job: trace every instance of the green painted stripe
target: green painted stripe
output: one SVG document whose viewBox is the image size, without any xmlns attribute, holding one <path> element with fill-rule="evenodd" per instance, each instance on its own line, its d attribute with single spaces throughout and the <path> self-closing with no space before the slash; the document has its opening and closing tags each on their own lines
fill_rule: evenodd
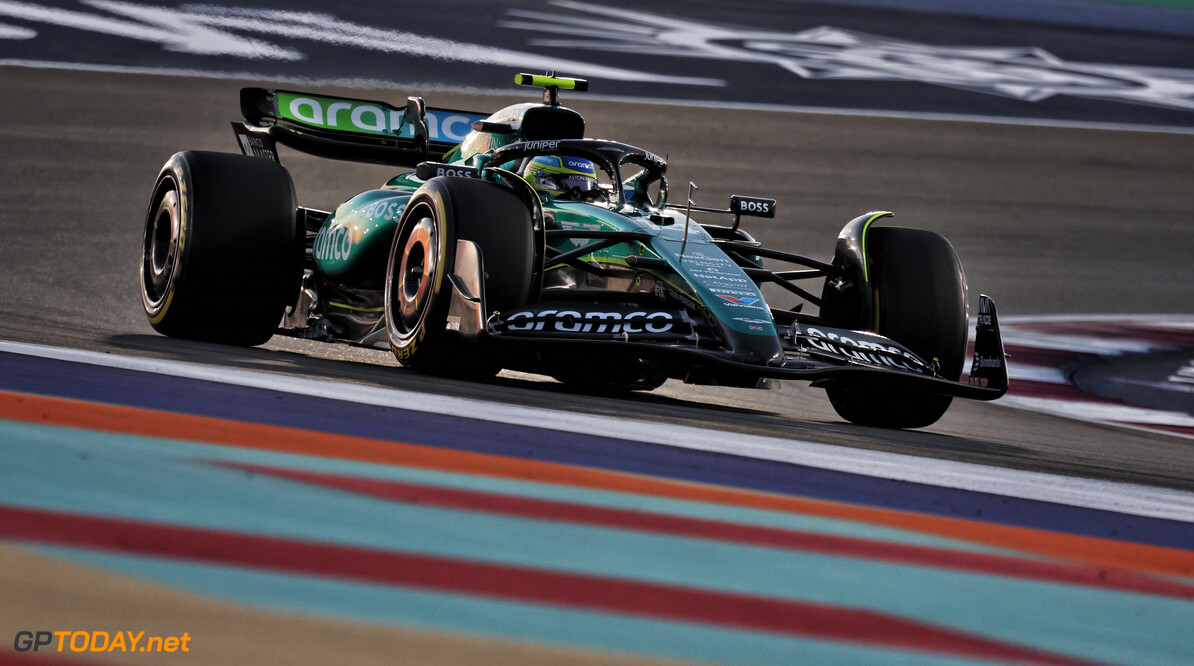
<svg viewBox="0 0 1194 666">
<path fill-rule="evenodd" d="M 384 312 L 384 307 L 372 308 L 366 308 L 358 307 L 338 302 L 329 301 L 329 305 L 339 308 L 361 312 Z"/>
<path fill-rule="evenodd" d="M 864 281 L 869 283 L 869 262 L 867 256 L 867 236 L 869 228 L 874 221 L 885 216 L 893 215 L 893 213 L 886 211 L 881 211 L 873 214 L 866 222 L 863 229 L 861 242 L 862 246 L 861 248 L 864 272 Z"/>
</svg>

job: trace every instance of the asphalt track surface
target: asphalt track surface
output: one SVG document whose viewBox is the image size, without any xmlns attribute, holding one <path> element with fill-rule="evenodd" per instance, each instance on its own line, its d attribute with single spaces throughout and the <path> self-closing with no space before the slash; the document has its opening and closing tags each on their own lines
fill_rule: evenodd
<svg viewBox="0 0 1194 666">
<path fill-rule="evenodd" d="M 383 0 L 360 0 L 330 5 L 307 0 L 201 3 L 160 0 L 149 5 L 103 0 L 0 0 L 0 62 L 49 62 L 181 72 L 251 72 L 256 76 L 379 82 L 383 85 L 420 81 L 486 91 L 500 89 L 512 70 L 554 70 L 591 79 L 595 93 L 641 99 L 712 100 L 716 103 L 1037 119 L 1059 122 L 1129 123 L 1194 128 L 1194 52 L 1188 47 L 1194 16 L 1180 1 L 1130 4 L 1100 0 L 996 0 L 972 2 L 953 0 L 830 0 L 826 2 L 669 0 L 650 3 L 507 0 L 500 2 L 445 0 L 404 2 L 399 10 Z"/>
<path fill-rule="evenodd" d="M 957 402 L 939 423 L 922 431 L 885 431 L 844 424 L 820 391 L 789 381 L 777 392 L 667 385 L 651 394 L 605 395 L 565 390 L 549 379 L 507 374 L 488 384 L 426 378 L 399 367 L 388 353 L 276 338 L 262 348 L 242 349 L 172 340 L 154 334 L 139 309 L 136 278 L 147 195 L 159 167 L 172 152 L 183 149 L 236 150 L 227 122 L 238 117 L 237 88 L 270 83 L 0 67 L 0 85 L 9 99 L 0 112 L 0 338 L 281 373 L 575 411 L 778 436 L 861 448 L 1185 489 L 1194 488 L 1189 441 L 1008 409 L 996 403 Z M 586 100 L 577 94 L 566 101 L 586 115 L 591 136 L 623 140 L 668 155 L 673 183 L 698 182 L 703 205 L 722 204 L 733 193 L 775 197 L 781 204 L 777 220 L 749 222 L 749 230 L 770 246 L 827 258 L 841 224 L 866 210 L 894 210 L 897 223 L 940 231 L 953 241 L 966 269 L 972 295 L 991 293 L 1004 315 L 1075 313 L 1187 313 L 1194 300 L 1193 227 L 1194 136 L 666 106 Z M 392 170 L 283 153 L 303 205 L 326 208 L 385 179 Z M 510 97 L 424 93 L 430 105 L 487 111 L 523 98 L 512 88 Z M 342 91 L 357 96 L 398 100 L 419 90 Z"/>
</svg>

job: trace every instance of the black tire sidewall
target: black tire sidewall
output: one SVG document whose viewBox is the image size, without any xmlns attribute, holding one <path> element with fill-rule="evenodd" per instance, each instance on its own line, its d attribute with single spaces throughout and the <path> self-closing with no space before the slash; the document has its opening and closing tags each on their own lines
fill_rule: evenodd
<svg viewBox="0 0 1194 666">
<path fill-rule="evenodd" d="M 937 361 L 940 367 L 939 375 L 956 382 L 962 374 L 967 341 L 967 289 L 964 273 L 952 245 L 942 235 L 918 229 L 884 227 L 871 230 L 870 253 L 874 275 L 878 319 L 876 328 L 879 333 L 902 344 L 927 361 Z"/>
<path fill-rule="evenodd" d="M 179 235 L 174 269 L 160 306 L 155 307 L 146 291 L 144 258 L 141 277 L 142 299 L 145 312 L 155 330 L 170 336 L 239 345 L 259 345 L 270 338 L 297 291 L 302 269 L 302 237 L 297 223 L 294 188 L 288 172 L 278 164 L 264 159 L 224 153 L 188 151 L 174 154 L 160 172 L 148 210 L 142 248 L 144 256 L 156 211 L 164 195 L 174 189 L 178 198 Z"/>
<path fill-rule="evenodd" d="M 954 381 L 961 377 L 967 343 L 967 288 L 963 270 L 952 245 L 939 234 L 922 230 L 894 227 L 884 227 L 870 230 L 867 246 L 867 257 L 876 308 L 874 330 L 906 347 L 927 361 L 937 360 L 941 377 Z M 826 386 L 828 398 L 838 414 L 852 423 L 889 428 L 918 428 L 933 424 L 945 413 L 952 401 L 950 396 L 904 389 L 892 384 L 871 382 L 842 382 Z"/>
</svg>

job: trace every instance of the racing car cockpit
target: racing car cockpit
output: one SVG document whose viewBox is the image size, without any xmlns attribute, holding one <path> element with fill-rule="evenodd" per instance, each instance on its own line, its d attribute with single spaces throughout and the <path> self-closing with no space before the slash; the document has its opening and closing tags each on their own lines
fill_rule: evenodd
<svg viewBox="0 0 1194 666">
<path fill-rule="evenodd" d="M 591 160 L 563 155 L 542 155 L 528 159 L 520 172 L 523 179 L 539 192 L 558 199 L 586 201 L 606 198 L 606 194 L 598 182 L 596 167 Z"/>
<path fill-rule="evenodd" d="M 525 179 L 528 168 L 537 173 L 559 169 L 559 167 L 536 166 L 535 160 L 544 157 L 569 159 L 580 165 L 586 162 L 594 167 L 590 170 L 582 166 L 584 174 L 592 174 L 595 178 L 581 182 L 582 171 L 569 175 L 577 179 L 574 184 L 580 187 L 571 194 L 585 201 L 607 201 L 617 211 L 629 206 L 636 208 L 665 206 L 667 193 L 666 164 L 662 158 L 641 148 L 614 141 L 592 139 L 526 141 L 511 143 L 490 153 L 478 156 L 478 167 L 483 168 L 525 164 L 520 175 Z M 541 191 L 559 184 L 554 182 L 542 186 L 530 185 Z M 602 171 L 609 180 L 607 185 L 601 179 Z M 649 192 L 657 187 L 656 195 L 652 197 Z M 553 179 L 564 174 L 551 174 Z"/>
</svg>

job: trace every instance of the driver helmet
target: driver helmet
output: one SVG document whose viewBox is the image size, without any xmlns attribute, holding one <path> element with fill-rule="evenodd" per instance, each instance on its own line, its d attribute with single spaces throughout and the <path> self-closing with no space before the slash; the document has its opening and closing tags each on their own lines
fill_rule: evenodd
<svg viewBox="0 0 1194 666">
<path fill-rule="evenodd" d="M 586 192 L 599 189 L 596 174 L 596 167 L 592 161 L 580 158 L 548 155 L 533 157 L 524 167 L 521 175 L 534 188 L 553 197 L 572 196 L 579 192 Z"/>
</svg>

